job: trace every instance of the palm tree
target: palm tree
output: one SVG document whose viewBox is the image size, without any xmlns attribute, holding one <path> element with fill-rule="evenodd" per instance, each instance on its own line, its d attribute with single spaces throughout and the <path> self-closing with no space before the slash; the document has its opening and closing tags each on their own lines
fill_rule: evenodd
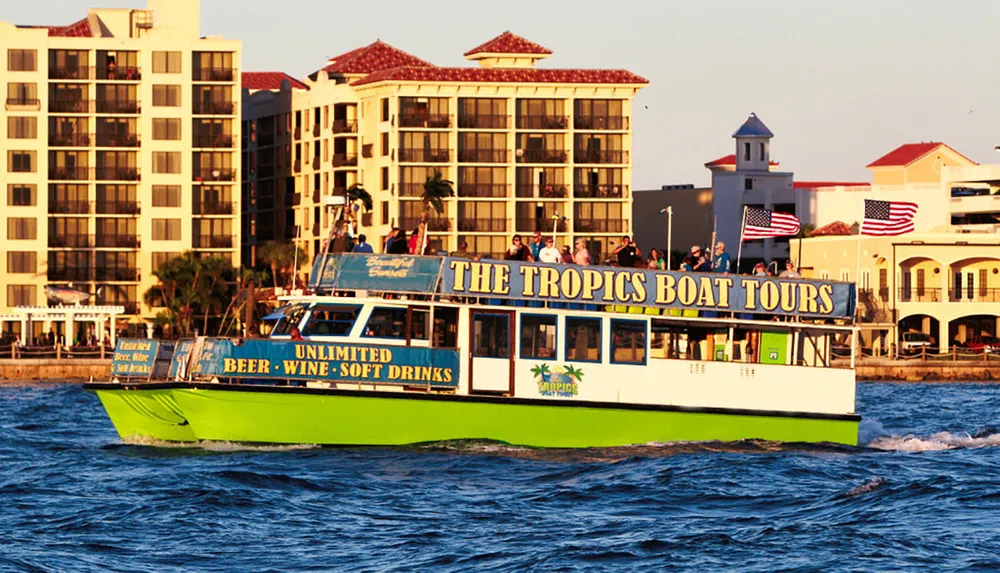
<svg viewBox="0 0 1000 573">
<path fill-rule="evenodd" d="M 270 266 L 275 288 L 279 287 L 278 280 L 280 274 L 285 271 L 291 269 L 292 279 L 294 288 L 294 276 L 298 269 L 292 269 L 297 260 L 300 264 L 305 262 L 305 254 L 302 249 L 295 244 L 289 243 L 269 242 L 261 246 L 257 253 L 259 259 Z"/>
<path fill-rule="evenodd" d="M 451 181 L 444 179 L 440 171 L 436 170 L 432 177 L 428 177 L 424 185 L 423 193 L 421 197 L 424 208 L 420 226 L 418 240 L 419 252 L 415 254 L 423 254 L 426 247 L 427 237 L 427 225 L 428 217 L 431 207 L 439 216 L 445 209 L 444 199 L 455 196 L 453 185 Z"/>
<path fill-rule="evenodd" d="M 226 282 L 226 275 L 230 275 L 233 270 L 231 263 L 223 257 L 216 255 L 199 261 L 204 279 L 201 284 L 196 285 L 201 301 L 201 310 L 204 315 L 202 333 L 207 335 L 208 329 L 208 319 L 212 311 L 221 312 L 223 302 L 227 297 L 228 286 Z"/>
<path fill-rule="evenodd" d="M 144 302 L 151 306 L 164 308 L 168 319 L 177 327 L 181 335 L 187 335 L 191 329 L 191 320 L 196 307 L 206 300 L 207 295 L 203 285 L 203 264 L 192 251 L 185 251 L 182 255 L 166 262 L 153 272 L 153 276 L 157 278 L 159 282 L 148 289 L 144 294 Z"/>
<path fill-rule="evenodd" d="M 356 183 L 347 188 L 345 195 L 345 203 L 341 210 L 341 213 L 331 231 L 327 245 L 328 245 L 327 252 L 333 252 L 330 247 L 334 246 L 334 239 L 343 237 L 344 233 L 344 228 L 348 221 L 354 218 L 355 211 L 354 207 L 363 208 L 366 212 L 370 212 L 373 207 L 373 201 L 371 195 L 364 189 L 362 185 Z"/>
<path fill-rule="evenodd" d="M 236 269 L 236 291 L 225 312 L 219 330 L 219 334 L 223 335 L 234 330 L 242 313 L 244 317 L 244 321 L 246 328 L 246 336 L 251 338 L 256 304 L 256 289 L 265 283 L 267 278 L 267 271 L 247 268 Z"/>
</svg>

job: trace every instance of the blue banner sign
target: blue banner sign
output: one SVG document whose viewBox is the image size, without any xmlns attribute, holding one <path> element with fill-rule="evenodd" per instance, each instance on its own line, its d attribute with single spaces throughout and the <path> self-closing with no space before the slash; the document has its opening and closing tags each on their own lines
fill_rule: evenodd
<svg viewBox="0 0 1000 573">
<path fill-rule="evenodd" d="M 151 375 L 159 347 L 159 341 L 144 339 L 118 339 L 112 362 L 112 375 L 126 377 L 142 377 L 147 378 Z"/>
<path fill-rule="evenodd" d="M 177 377 L 186 378 L 187 372 L 187 364 L 189 360 L 191 351 L 193 344 L 193 340 L 181 340 L 176 344 L 168 374 L 168 378 L 173 379 Z"/>
<path fill-rule="evenodd" d="M 313 275 L 310 283 L 320 290 L 334 289 L 349 290 L 373 290 L 397 292 L 417 292 L 430 293 L 435 291 L 441 273 L 442 257 L 347 254 L 326 255 L 325 266 L 323 257 L 319 257 L 314 265 Z"/>
<path fill-rule="evenodd" d="M 300 341 L 205 339 L 190 370 L 192 375 L 232 378 L 259 378 L 402 384 L 456 387 L 458 383 L 459 355 L 456 350 Z"/>
<path fill-rule="evenodd" d="M 464 259 L 447 258 L 440 291 L 445 294 L 472 296 L 492 296 L 518 299 L 610 305 L 621 305 L 836 318 L 849 318 L 854 314 L 855 286 L 851 283 L 720 274 L 659 271 L 605 267 L 555 266 L 523 263 L 514 261 L 490 261 L 476 262 Z"/>
</svg>

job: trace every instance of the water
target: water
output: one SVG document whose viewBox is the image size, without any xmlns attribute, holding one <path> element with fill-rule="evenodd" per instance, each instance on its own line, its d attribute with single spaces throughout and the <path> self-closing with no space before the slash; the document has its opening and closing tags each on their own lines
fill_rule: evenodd
<svg viewBox="0 0 1000 573">
<path fill-rule="evenodd" d="M 382 449 L 361 448 L 251 447 L 222 443 L 196 448 L 121 444 L 96 398 L 71 385 L 0 387 L 0 571 L 237 571 L 598 570 L 885 571 L 1000 570 L 1000 386 L 986 384 L 932 385 L 861 384 L 859 392 L 863 447 L 771 444 L 665 444 L 582 451 L 539 451 L 487 443 L 448 443 L 421 447 Z"/>
</svg>

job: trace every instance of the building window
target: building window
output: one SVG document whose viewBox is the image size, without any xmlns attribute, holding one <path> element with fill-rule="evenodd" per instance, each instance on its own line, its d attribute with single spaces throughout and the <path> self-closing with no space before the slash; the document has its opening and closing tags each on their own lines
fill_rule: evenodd
<svg viewBox="0 0 1000 573">
<path fill-rule="evenodd" d="M 22 151 L 8 151 L 8 172 L 15 173 L 32 173 L 36 171 L 36 151 Z"/>
<path fill-rule="evenodd" d="M 37 54 L 36 50 L 16 49 L 12 49 L 8 51 L 7 71 L 37 71 Z"/>
<path fill-rule="evenodd" d="M 389 202 L 381 202 L 381 211 L 380 224 L 384 225 L 388 224 L 389 218 Z"/>
<path fill-rule="evenodd" d="M 37 266 L 37 253 L 32 251 L 23 252 L 21 251 L 9 251 L 7 254 L 7 272 L 13 274 L 35 274 Z"/>
<path fill-rule="evenodd" d="M 611 351 L 612 363 L 629 364 L 645 364 L 646 350 L 646 323 L 641 321 L 611 319 Z"/>
<path fill-rule="evenodd" d="M 181 139 L 181 119 L 153 118 L 153 140 L 172 140 L 176 141 Z"/>
<path fill-rule="evenodd" d="M 181 152 L 153 152 L 153 172 L 160 174 L 173 174 L 180 173 L 181 169 Z"/>
<path fill-rule="evenodd" d="M 850 274 L 849 270 L 843 268 L 840 272 L 840 280 L 843 282 L 849 282 L 850 278 Z"/>
<path fill-rule="evenodd" d="M 37 220 L 34 218 L 20 218 L 15 217 L 7 219 L 7 236 L 9 240 L 35 240 L 37 237 Z"/>
<path fill-rule="evenodd" d="M 381 156 L 388 156 L 390 152 L 390 138 L 388 132 L 381 133 Z"/>
<path fill-rule="evenodd" d="M 760 155 L 760 159 L 763 163 L 767 161 L 766 149 L 766 145 L 764 142 L 760 142 L 759 147 Z"/>
<path fill-rule="evenodd" d="M 7 206 L 32 206 L 36 205 L 36 186 L 33 184 L 8 184 L 8 191 Z"/>
<path fill-rule="evenodd" d="M 181 73 L 181 52 L 172 51 L 168 52 L 164 51 L 155 51 L 152 53 L 153 59 L 153 73 Z"/>
<path fill-rule="evenodd" d="M 744 189 L 747 190 L 752 190 L 753 188 L 753 179 L 750 177 L 745 177 L 744 180 Z"/>
<path fill-rule="evenodd" d="M 181 105 L 181 87 L 178 85 L 153 85 L 153 106 L 164 107 L 177 107 Z"/>
<path fill-rule="evenodd" d="M 152 219 L 152 228 L 153 240 L 164 241 L 173 241 L 180 240 L 181 230 L 181 219 Z"/>
<path fill-rule="evenodd" d="M 751 144 L 748 142 L 744 142 L 744 160 L 746 161 L 750 161 L 751 159 Z"/>
<path fill-rule="evenodd" d="M 389 190 L 389 167 L 381 167 L 381 190 Z"/>
<path fill-rule="evenodd" d="M 8 139 L 35 139 L 37 136 L 37 117 L 8 117 L 7 128 L 7 135 Z"/>
<path fill-rule="evenodd" d="M 152 190 L 152 203 L 153 207 L 180 207 L 181 195 L 181 187 L 178 185 L 153 185 Z"/>
<path fill-rule="evenodd" d="M 37 83 L 18 83 L 12 82 L 7 84 L 7 103 L 14 105 L 31 105 L 38 104 Z"/>
<path fill-rule="evenodd" d="M 556 353 L 557 317 L 550 315 L 535 315 L 523 314 L 521 318 L 521 331 L 520 354 L 521 358 L 541 359 L 552 360 L 556 359 Z"/>
<path fill-rule="evenodd" d="M 160 268 L 169 261 L 181 256 L 181 252 L 153 252 L 151 258 L 152 270 L 156 270 Z"/>
<path fill-rule="evenodd" d="M 35 306 L 36 288 L 34 285 L 8 285 L 7 292 L 7 304 L 9 307 L 26 306 Z"/>
<path fill-rule="evenodd" d="M 389 121 L 390 115 L 390 107 L 389 98 L 381 98 L 381 122 Z"/>
<path fill-rule="evenodd" d="M 566 361 L 583 362 L 601 362 L 601 319 L 595 318 L 572 318 L 566 317 Z"/>
</svg>

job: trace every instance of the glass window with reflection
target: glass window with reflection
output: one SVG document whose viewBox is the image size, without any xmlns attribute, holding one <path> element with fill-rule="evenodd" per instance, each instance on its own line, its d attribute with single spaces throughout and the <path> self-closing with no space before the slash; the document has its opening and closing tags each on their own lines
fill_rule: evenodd
<svg viewBox="0 0 1000 573">
<path fill-rule="evenodd" d="M 566 318 L 566 360 L 580 362 L 601 362 L 601 319 L 595 318 Z"/>
<path fill-rule="evenodd" d="M 509 317 L 505 315 L 483 314 L 474 314 L 473 321 L 474 337 L 473 356 L 483 358 L 510 358 L 509 325 Z"/>
<path fill-rule="evenodd" d="M 430 340 L 430 309 L 426 308 L 411 308 L 411 313 L 410 336 L 411 340 Z"/>
<path fill-rule="evenodd" d="M 284 310 L 284 315 L 276 325 L 271 335 L 290 335 L 292 328 L 298 326 L 306 311 L 306 306 L 302 305 L 294 305 Z M 177 253 L 178 257 L 181 254 Z"/>
<path fill-rule="evenodd" d="M 405 308 L 395 308 L 377 307 L 372 310 L 371 315 L 363 332 L 364 337 L 399 339 L 406 339 L 406 328 L 407 312 Z"/>
<path fill-rule="evenodd" d="M 556 348 L 557 316 L 529 315 L 521 315 L 521 329 L 520 358 L 527 358 L 552 360 L 556 359 Z"/>
<path fill-rule="evenodd" d="M 646 352 L 646 323 L 642 321 L 612 319 L 611 324 L 611 341 L 612 363 L 629 364 L 645 364 Z"/>
<path fill-rule="evenodd" d="M 302 335 L 325 336 L 346 336 L 350 333 L 359 312 L 359 307 L 351 306 L 318 305 L 312 309 L 311 314 L 302 331 Z"/>
</svg>

